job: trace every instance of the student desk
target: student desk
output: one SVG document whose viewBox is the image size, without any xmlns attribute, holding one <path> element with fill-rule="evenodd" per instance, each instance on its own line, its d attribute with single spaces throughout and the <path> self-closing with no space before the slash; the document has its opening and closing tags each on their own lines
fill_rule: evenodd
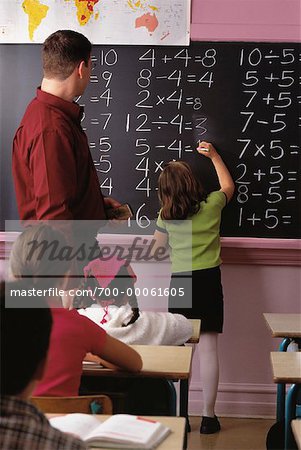
<svg viewBox="0 0 301 450">
<path fill-rule="evenodd" d="M 263 313 L 267 325 L 271 332 L 273 337 L 280 338 L 284 338 L 279 347 L 279 351 L 287 351 L 288 346 L 291 342 L 296 341 L 300 348 L 301 342 L 301 314 L 289 313 L 291 314 L 283 313 Z M 285 383 L 280 384 L 280 382 L 277 387 L 277 420 L 279 421 L 283 420 L 284 407 L 285 399 Z"/>
<path fill-rule="evenodd" d="M 285 422 L 285 449 L 291 449 L 292 437 L 291 421 L 295 418 L 296 412 L 296 404 L 298 391 L 300 390 L 301 384 L 301 352 L 271 352 L 271 360 L 273 372 L 273 378 L 275 383 L 287 383 L 292 384 L 287 394 L 285 404 L 285 409 L 283 414 Z"/>
<path fill-rule="evenodd" d="M 296 442 L 299 450 L 301 450 L 301 421 L 300 419 L 296 419 L 291 422 L 293 423 L 291 423 L 294 436 Z"/>
<path fill-rule="evenodd" d="M 196 344 L 198 343 L 200 338 L 201 320 L 199 319 L 189 319 L 190 323 L 191 322 L 193 329 L 193 333 L 191 337 L 187 342 L 188 343 Z"/>
<path fill-rule="evenodd" d="M 176 396 L 174 387 L 172 381 L 176 381 L 180 380 L 180 415 L 184 417 L 188 417 L 188 380 L 190 375 L 192 356 L 192 348 L 189 346 L 162 346 L 140 345 L 131 345 L 141 356 L 143 363 L 143 367 L 141 371 L 136 373 L 125 372 L 120 370 L 114 370 L 106 368 L 96 364 L 83 363 L 83 375 L 88 376 L 97 376 L 102 377 L 106 376 L 115 377 L 137 377 L 160 378 L 168 380 L 172 401 L 172 406 L 171 411 L 172 415 L 176 415 Z"/>
<path fill-rule="evenodd" d="M 183 450 L 185 433 L 185 419 L 181 417 L 173 417 L 151 416 L 150 419 L 158 421 L 169 427 L 172 431 L 158 446 L 155 450 Z M 96 417 L 102 422 L 111 416 L 107 415 L 96 415 L 93 417 Z M 46 414 L 47 418 L 55 417 L 62 414 Z M 144 416 L 142 417 L 148 418 L 148 416 Z M 101 450 L 105 450 L 102 446 Z"/>
<path fill-rule="evenodd" d="M 271 331 L 273 337 L 288 338 L 288 345 L 292 340 L 296 340 L 301 339 L 301 314 L 296 314 L 292 313 L 288 314 L 276 313 L 263 313 L 264 317 L 268 326 Z M 286 350 L 287 345 L 285 349 L 280 348 L 281 351 Z"/>
</svg>

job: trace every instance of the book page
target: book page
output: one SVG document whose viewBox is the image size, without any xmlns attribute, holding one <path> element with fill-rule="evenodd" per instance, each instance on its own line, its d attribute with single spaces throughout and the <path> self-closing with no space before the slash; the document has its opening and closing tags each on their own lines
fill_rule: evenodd
<svg viewBox="0 0 301 450">
<path fill-rule="evenodd" d="M 73 413 L 62 416 L 54 417 L 49 420 L 50 424 L 54 427 L 58 429 L 63 432 L 73 434 L 79 437 L 83 440 L 87 440 L 87 435 L 90 435 L 97 427 L 101 426 L 101 422 L 97 418 L 93 417 L 93 415 L 77 413 Z"/>
<path fill-rule="evenodd" d="M 113 415 L 108 419 L 101 423 L 94 415 L 75 413 L 56 417 L 50 419 L 51 425 L 61 431 L 72 434 L 91 444 L 99 444 L 106 443 L 107 447 L 140 448 L 150 448 L 159 443 L 170 433 L 170 429 L 159 422 L 150 419 L 137 416 L 122 414 Z"/>
<path fill-rule="evenodd" d="M 98 429 L 94 429 L 86 436 L 86 440 L 96 438 L 105 439 L 106 441 L 125 442 L 125 443 L 130 442 L 140 444 L 143 446 L 147 444 L 154 437 L 156 437 L 159 431 L 164 426 L 158 422 L 148 419 L 146 419 L 135 416 L 123 414 L 118 414 L 111 417 L 101 424 L 101 425 Z"/>
<path fill-rule="evenodd" d="M 160 429 L 157 434 L 150 439 L 147 446 L 149 448 L 153 448 L 160 444 L 171 432 L 171 431 L 169 428 L 162 425 L 163 428 Z"/>
</svg>

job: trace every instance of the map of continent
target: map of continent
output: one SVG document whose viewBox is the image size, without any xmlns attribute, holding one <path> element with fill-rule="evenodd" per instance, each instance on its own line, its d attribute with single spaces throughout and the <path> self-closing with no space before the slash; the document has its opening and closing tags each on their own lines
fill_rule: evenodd
<svg viewBox="0 0 301 450">
<path fill-rule="evenodd" d="M 43 4 L 38 0 L 24 0 L 22 7 L 24 11 L 28 16 L 28 29 L 30 40 L 33 40 L 35 30 L 38 28 L 42 21 L 47 15 L 49 8 L 47 5 Z"/>
<path fill-rule="evenodd" d="M 135 26 L 136 28 L 143 27 L 147 28 L 148 31 L 153 33 L 158 26 L 158 20 L 155 14 L 153 14 L 147 13 L 137 18 L 135 22 Z"/>
<path fill-rule="evenodd" d="M 94 14 L 94 6 L 100 1 L 98 0 L 75 0 L 75 4 L 77 11 L 77 18 L 80 25 L 82 26 L 86 25 L 91 18 Z M 97 13 L 95 16 L 96 20 L 97 19 L 99 14 Z M 64 1 L 68 1 L 70 0 L 66 0 Z"/>
<path fill-rule="evenodd" d="M 134 11 L 146 11 L 149 9 L 153 12 L 146 12 L 142 15 L 136 18 L 135 23 L 135 28 L 145 27 L 150 33 L 154 32 L 158 26 L 159 22 L 157 17 L 154 11 L 158 11 L 158 7 L 155 6 L 146 1 L 139 0 L 135 2 L 131 0 L 128 0 L 128 6 Z"/>
</svg>

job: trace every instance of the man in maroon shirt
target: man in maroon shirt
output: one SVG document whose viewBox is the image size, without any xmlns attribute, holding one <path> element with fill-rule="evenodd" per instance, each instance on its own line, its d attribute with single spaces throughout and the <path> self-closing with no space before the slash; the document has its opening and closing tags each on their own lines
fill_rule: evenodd
<svg viewBox="0 0 301 450">
<path fill-rule="evenodd" d="M 81 126 L 83 109 L 72 100 L 76 97 L 83 94 L 90 79 L 91 67 L 91 43 L 86 37 L 79 33 L 69 30 L 62 30 L 54 33 L 47 38 L 43 47 L 43 68 L 44 74 L 41 87 L 37 89 L 37 95 L 30 103 L 16 132 L 13 143 L 12 167 L 19 215 L 21 220 L 100 220 L 106 218 L 105 206 L 116 207 L 121 204 L 111 198 L 103 198 L 100 188 L 97 175 L 89 149 L 86 135 Z"/>
</svg>

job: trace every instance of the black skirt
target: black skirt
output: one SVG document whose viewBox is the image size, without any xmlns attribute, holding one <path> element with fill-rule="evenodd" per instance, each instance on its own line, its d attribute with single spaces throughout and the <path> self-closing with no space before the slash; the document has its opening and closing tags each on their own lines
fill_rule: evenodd
<svg viewBox="0 0 301 450">
<path fill-rule="evenodd" d="M 213 332 L 222 333 L 223 329 L 223 292 L 222 288 L 220 266 L 212 268 L 172 274 L 169 295 L 169 312 L 181 314 L 188 318 L 201 319 L 201 332 Z"/>
</svg>

